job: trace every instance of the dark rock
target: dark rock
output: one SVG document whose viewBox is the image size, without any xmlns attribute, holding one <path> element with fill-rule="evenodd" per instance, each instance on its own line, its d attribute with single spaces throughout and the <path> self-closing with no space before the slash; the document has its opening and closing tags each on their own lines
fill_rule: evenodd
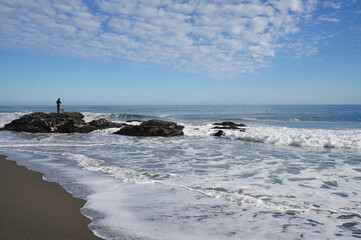
<svg viewBox="0 0 361 240">
<path fill-rule="evenodd" d="M 108 120 L 104 118 L 99 119 L 95 120 L 94 120 L 88 123 L 88 124 L 97 128 L 98 129 L 114 128 L 118 128 L 126 126 L 128 124 L 120 123 L 115 123 Z"/>
<path fill-rule="evenodd" d="M 228 192 L 225 188 L 219 187 L 211 188 L 213 187 L 207 187 L 206 190 L 211 190 L 224 192 Z"/>
<path fill-rule="evenodd" d="M 345 215 L 341 215 L 336 218 L 339 219 L 350 219 L 355 217 L 360 218 L 361 218 L 361 216 L 358 214 L 349 214 Z"/>
<path fill-rule="evenodd" d="M 112 125 L 108 122 L 104 121 L 99 121 L 97 126 L 94 121 L 92 126 L 83 120 L 84 116 L 80 113 L 76 112 L 54 113 L 47 113 L 37 112 L 31 114 L 25 115 L 19 118 L 4 126 L 4 130 L 16 131 L 20 132 L 45 133 L 57 132 L 60 133 L 88 133 L 95 130 L 100 129 L 106 128 L 105 125 Z"/>
<path fill-rule="evenodd" d="M 246 127 L 246 125 L 244 124 L 237 124 L 233 122 L 223 122 L 219 123 L 215 123 L 212 125 L 217 125 L 229 127 Z"/>
<path fill-rule="evenodd" d="M 160 136 L 164 137 L 179 136 L 184 135 L 183 130 L 184 126 L 178 125 L 177 124 L 177 123 L 159 120 L 151 120 L 143 122 L 139 125 L 129 125 L 122 128 L 114 134 L 118 134 L 132 136 Z"/>
<path fill-rule="evenodd" d="M 224 133 L 222 130 L 221 130 L 217 131 L 217 132 L 213 134 L 213 136 L 220 137 L 225 134 Z"/>
<path fill-rule="evenodd" d="M 217 129 L 228 130 L 240 130 L 241 132 L 245 132 L 246 129 L 244 128 L 235 127 L 231 126 L 215 126 L 217 127 L 213 127 L 213 129 Z"/>
<path fill-rule="evenodd" d="M 220 123 L 214 123 L 215 127 L 212 129 L 216 129 L 231 130 L 239 130 L 243 132 L 245 132 L 245 128 L 242 128 L 247 126 L 244 124 L 237 124 L 233 122 L 222 122 Z"/>
<path fill-rule="evenodd" d="M 78 113 L 69 112 L 61 114 L 53 113 L 48 114 L 40 112 L 36 112 L 31 114 L 25 115 L 19 118 L 4 126 L 5 130 L 17 131 L 34 132 L 55 132 L 62 131 L 57 128 L 63 129 L 64 127 L 73 126 L 71 127 L 81 126 L 85 124 L 82 114 Z"/>
</svg>

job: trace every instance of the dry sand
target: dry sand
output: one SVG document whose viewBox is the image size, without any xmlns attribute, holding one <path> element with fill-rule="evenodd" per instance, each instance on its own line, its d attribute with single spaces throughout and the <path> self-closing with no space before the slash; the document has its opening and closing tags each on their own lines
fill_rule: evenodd
<svg viewBox="0 0 361 240">
<path fill-rule="evenodd" d="M 98 239 L 87 226 L 91 221 L 80 213 L 80 209 L 85 204 L 84 200 L 78 199 L 73 197 L 58 184 L 44 181 L 41 173 L 35 172 L 18 165 L 14 162 L 5 159 L 5 156 L 0 155 L 0 239 L 14 240 L 15 239 L 34 239 L 39 240 L 44 239 L 48 240 L 57 239 L 61 240 L 70 239 L 82 239 L 87 240 Z"/>
</svg>

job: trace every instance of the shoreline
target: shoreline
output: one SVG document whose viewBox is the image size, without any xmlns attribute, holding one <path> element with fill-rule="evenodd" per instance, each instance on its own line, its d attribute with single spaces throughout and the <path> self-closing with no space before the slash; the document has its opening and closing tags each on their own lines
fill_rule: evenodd
<svg viewBox="0 0 361 240">
<path fill-rule="evenodd" d="M 87 227 L 91 220 L 81 214 L 80 210 L 87 201 L 74 197 L 59 185 L 58 183 L 48 182 L 42 179 L 43 174 L 30 170 L 25 167 L 17 165 L 16 161 L 8 160 L 5 155 L 0 155 L 0 234 L 0 238 L 12 240 L 19 239 L 26 239 L 30 240 L 41 239 L 90 239 L 100 239 Z"/>
</svg>

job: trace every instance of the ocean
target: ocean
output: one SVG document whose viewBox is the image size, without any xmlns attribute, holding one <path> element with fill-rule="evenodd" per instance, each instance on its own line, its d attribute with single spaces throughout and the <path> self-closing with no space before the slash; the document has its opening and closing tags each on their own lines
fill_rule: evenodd
<svg viewBox="0 0 361 240">
<path fill-rule="evenodd" d="M 112 134 L 116 129 L 98 130 L 88 134 L 26 133 L 0 131 L 0 153 L 33 170 L 43 172 L 46 180 L 60 183 L 70 193 L 87 201 L 81 212 L 91 219 L 90 229 L 97 235 L 106 239 L 183 240 L 246 239 L 361 239 L 361 105 L 311 106 L 138 106 L 64 106 L 65 111 L 75 111 L 83 113 L 86 121 L 102 118 L 117 122 L 124 122 L 128 120 L 140 120 L 159 119 L 176 122 L 184 126 L 184 136 L 168 138 L 156 137 L 131 137 Z M 33 112 L 55 112 L 57 106 L 0 106 L 0 127 L 25 114 Z M 226 136 L 214 137 L 213 122 L 230 121 L 247 124 L 246 131 L 224 130 Z"/>
</svg>

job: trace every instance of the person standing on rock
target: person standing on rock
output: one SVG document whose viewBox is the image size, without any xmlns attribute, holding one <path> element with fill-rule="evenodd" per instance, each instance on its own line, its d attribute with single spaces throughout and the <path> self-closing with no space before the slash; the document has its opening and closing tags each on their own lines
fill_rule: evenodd
<svg viewBox="0 0 361 240">
<path fill-rule="evenodd" d="M 57 101 L 56 100 L 57 108 L 57 113 L 60 113 L 60 107 L 61 101 L 59 97 Z"/>
</svg>

